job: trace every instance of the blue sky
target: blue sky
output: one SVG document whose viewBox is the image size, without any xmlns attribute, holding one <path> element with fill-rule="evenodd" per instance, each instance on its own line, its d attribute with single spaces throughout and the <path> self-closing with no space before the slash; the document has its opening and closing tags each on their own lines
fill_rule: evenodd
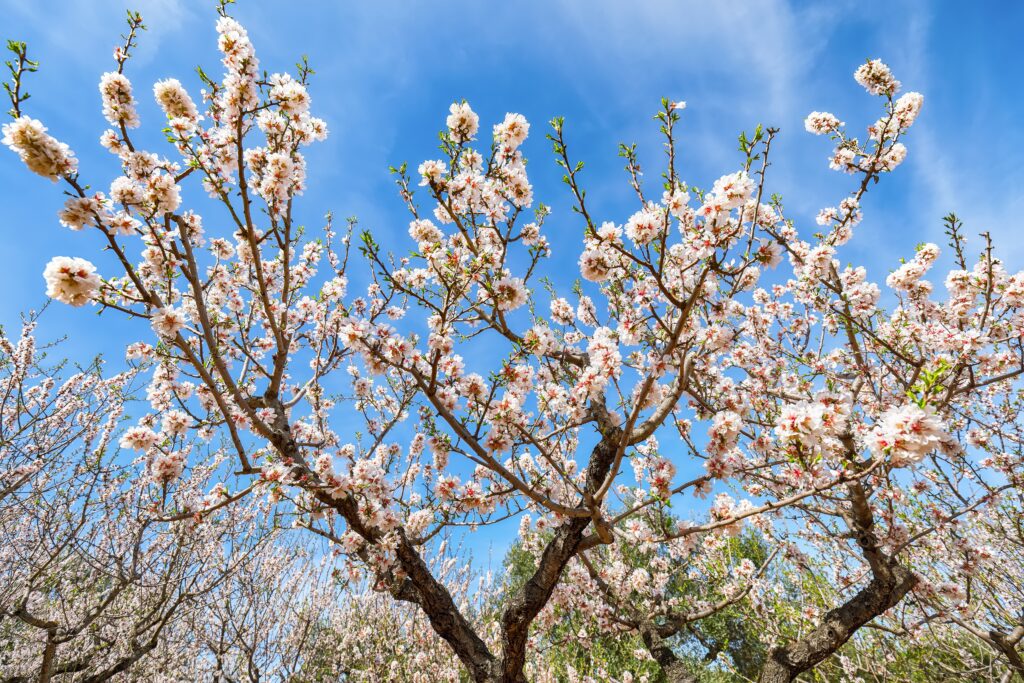
<svg viewBox="0 0 1024 683">
<path fill-rule="evenodd" d="M 970 232 L 993 231 L 1011 270 L 1019 269 L 1024 250 L 1015 225 L 1024 208 L 1024 176 L 1013 151 L 1024 147 L 1019 86 L 1024 61 L 1015 27 L 1024 22 L 1024 4 L 911 2 L 614 2 L 592 1 L 492 3 L 468 2 L 304 2 L 300 13 L 283 3 L 242 0 L 232 11 L 249 30 L 265 69 L 285 70 L 305 52 L 318 72 L 311 89 L 315 113 L 327 120 L 332 136 L 309 150 L 310 183 L 299 215 L 315 226 L 326 211 L 356 216 L 384 243 L 404 252 L 407 220 L 386 166 L 433 157 L 448 103 L 465 97 L 480 115 L 485 132 L 509 110 L 524 113 L 534 125 L 526 148 L 537 198 L 556 208 L 546 232 L 568 262 L 578 255 L 578 227 L 543 135 L 550 117 L 565 115 L 571 149 L 588 164 L 584 180 L 598 219 L 622 222 L 636 208 L 616 154 L 618 141 L 638 142 L 654 183 L 661 151 L 652 117 L 662 96 L 689 101 L 680 130 L 684 179 L 703 187 L 736 167 L 735 135 L 759 122 L 781 128 L 771 182 L 804 232 L 813 231 L 813 214 L 844 196 L 852 179 L 826 169 L 827 141 L 803 132 L 802 119 L 810 110 L 833 110 L 856 132 L 877 118 L 877 102 L 852 82 L 851 73 L 866 57 L 882 57 L 909 89 L 926 94 L 925 108 L 908 141 L 909 161 L 867 197 L 865 222 L 846 257 L 865 262 L 878 280 L 921 240 L 941 241 L 941 216 L 954 209 L 966 220 Z M 30 80 L 28 110 L 77 151 L 84 178 L 103 190 L 114 175 L 113 160 L 94 142 L 104 128 L 96 85 L 100 73 L 110 69 L 125 7 L 141 10 L 149 29 L 127 71 L 134 82 L 146 131 L 159 152 L 157 125 L 161 119 L 149 93 L 154 80 L 175 75 L 196 92 L 195 64 L 217 74 L 213 3 L 173 0 L 62 2 L 1 0 L 5 36 L 25 40 L 43 68 Z M 21 310 L 44 302 L 42 268 L 53 254 L 95 255 L 92 237 L 60 228 L 54 215 L 63 201 L 58 188 L 24 170 L 13 153 L 0 153 L 0 183 L 6 207 L 0 222 L 7 259 L 0 278 L 6 296 L 0 304 L 0 324 L 11 325 Z M 43 331 L 74 331 L 74 354 L 87 357 L 129 337 L 131 328 L 108 314 L 99 326 L 90 310 L 61 310 L 48 315 Z"/>
<path fill-rule="evenodd" d="M 689 102 L 679 129 L 683 178 L 704 188 L 739 165 L 735 135 L 760 123 L 781 128 L 768 187 L 781 195 L 803 235 L 813 232 L 816 211 L 839 201 L 852 187 L 851 177 L 828 170 L 829 141 L 806 134 L 802 121 L 811 110 L 833 111 L 858 134 L 879 115 L 879 104 L 852 80 L 852 71 L 868 57 L 882 57 L 908 89 L 925 93 L 925 108 L 907 141 L 908 161 L 870 193 L 864 205 L 866 218 L 843 258 L 868 265 L 870 277 L 880 281 L 920 240 L 943 244 L 941 217 L 953 209 L 966 221 L 969 234 L 991 230 L 1011 272 L 1024 267 L 1024 242 L 1017 228 L 1024 209 L 1024 173 L 1015 155 L 1024 145 L 1020 83 L 1024 57 L 1018 46 L 1024 3 L 868 2 L 609 2 L 601 0 L 486 2 L 303 2 L 299 12 L 285 3 L 241 0 L 232 13 L 248 28 L 264 69 L 285 71 L 304 53 L 317 71 L 311 89 L 314 113 L 328 121 L 330 139 L 308 149 L 309 181 L 298 219 L 316 227 L 329 209 L 340 217 L 356 215 L 384 246 L 405 253 L 408 218 L 386 168 L 436 157 L 436 136 L 451 102 L 465 97 L 480 115 L 483 132 L 510 110 L 525 114 L 534 126 L 525 147 L 537 199 L 555 208 L 545 227 L 564 276 L 571 274 L 580 249 L 580 226 L 544 138 L 550 118 L 564 115 L 571 153 L 588 163 L 583 178 L 596 219 L 623 223 L 637 207 L 616 152 L 619 141 L 638 142 L 651 184 L 657 183 L 662 145 L 652 118 L 662 96 Z M 104 128 L 96 85 L 101 72 L 111 70 L 126 7 L 140 10 L 149 28 L 127 70 L 140 101 L 142 133 L 154 152 L 173 153 L 159 144 L 162 118 L 150 95 L 153 81 L 174 76 L 198 93 L 195 64 L 219 75 L 212 2 L 174 0 L 61 2 L 1 0 L 4 37 L 25 40 L 42 69 L 30 79 L 27 110 L 76 151 L 84 179 L 105 190 L 116 171 L 113 158 L 95 143 Z M 15 327 L 19 312 L 45 302 L 42 268 L 53 255 L 86 256 L 105 269 L 93 236 L 60 228 L 55 214 L 63 202 L 59 187 L 27 172 L 12 152 L 1 150 L 0 185 L 5 207 L 0 220 L 5 259 L 1 274 L 0 325 Z M 82 360 L 104 351 L 117 363 L 124 344 L 149 334 L 118 316 L 54 306 L 42 325 L 43 337 L 71 336 L 65 353 Z M 206 218 L 207 229 L 216 232 L 216 218 Z"/>
</svg>

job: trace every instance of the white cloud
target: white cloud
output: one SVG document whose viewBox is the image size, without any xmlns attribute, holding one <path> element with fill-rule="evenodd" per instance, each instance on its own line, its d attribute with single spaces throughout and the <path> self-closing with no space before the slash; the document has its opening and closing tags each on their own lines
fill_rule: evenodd
<svg viewBox="0 0 1024 683">
<path fill-rule="evenodd" d="M 4 2 L 4 14 L 17 16 L 18 22 L 42 37 L 46 44 L 38 46 L 52 53 L 82 54 L 106 50 L 112 52 L 123 30 L 127 10 L 131 9 L 140 13 L 148 30 L 142 34 L 135 57 L 136 63 L 142 65 L 151 61 L 156 55 L 164 38 L 180 30 L 192 13 L 183 0 L 97 0 L 88 2 L 63 2 L 59 11 L 55 11 L 51 4 L 40 2 Z"/>
</svg>

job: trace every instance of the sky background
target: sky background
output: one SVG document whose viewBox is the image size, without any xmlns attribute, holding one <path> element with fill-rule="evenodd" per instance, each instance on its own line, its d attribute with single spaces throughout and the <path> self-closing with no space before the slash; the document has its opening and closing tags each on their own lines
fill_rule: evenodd
<svg viewBox="0 0 1024 683">
<path fill-rule="evenodd" d="M 617 154 L 618 142 L 637 142 L 653 189 L 659 178 L 662 147 L 654 116 L 661 97 L 689 102 L 678 129 L 682 177 L 703 188 L 740 165 L 735 136 L 759 123 L 780 128 L 768 188 L 780 195 L 803 236 L 816 231 L 815 213 L 838 202 L 853 186 L 854 178 L 827 169 L 830 142 L 804 132 L 803 119 L 811 110 L 832 111 L 858 136 L 880 115 L 880 102 L 855 83 L 851 74 L 866 58 L 883 58 L 908 90 L 925 93 L 925 108 L 907 139 L 908 160 L 866 196 L 863 222 L 842 258 L 868 266 L 869 276 L 878 282 L 923 240 L 944 244 L 941 216 L 953 210 L 964 219 L 969 235 L 990 230 L 1011 272 L 1024 266 L 1020 219 L 1024 206 L 1024 172 L 1016 157 L 1023 145 L 1019 26 L 1024 25 L 1024 2 L 796 2 L 607 2 L 602 0 L 494 2 L 263 2 L 242 0 L 231 11 L 247 28 L 265 70 L 286 71 L 305 53 L 317 72 L 310 87 L 314 114 L 328 121 L 330 139 L 307 149 L 308 189 L 298 205 L 298 220 L 317 227 L 326 212 L 358 217 L 384 247 L 406 252 L 408 218 L 387 167 L 436 157 L 436 138 L 451 102 L 465 97 L 480 116 L 484 134 L 509 111 L 523 113 L 533 125 L 525 147 L 536 199 L 555 208 L 544 229 L 555 249 L 554 266 L 564 284 L 574 275 L 582 229 L 544 137 L 550 118 L 564 115 L 570 153 L 588 164 L 582 178 L 595 219 L 622 223 L 638 208 Z M 156 152 L 173 156 L 159 134 L 163 118 L 151 97 L 154 80 L 178 77 L 198 100 L 197 64 L 219 79 L 213 2 L 0 0 L 4 37 L 27 41 L 41 71 L 30 76 L 25 110 L 76 151 L 84 181 L 105 192 L 116 172 L 116 160 L 96 143 L 104 128 L 97 85 L 100 74 L 111 69 L 126 7 L 140 10 L 149 28 L 126 71 L 134 85 L 143 125 L 138 135 Z M 62 188 L 28 172 L 11 151 L 0 150 L 0 195 L 3 199 L 0 325 L 15 327 L 20 312 L 45 303 L 42 269 L 53 255 L 86 256 L 110 274 L 93 234 L 67 231 L 57 223 Z M 151 336 L 144 322 L 54 305 L 40 327 L 44 338 L 70 335 L 64 353 L 82 361 L 104 351 L 117 364 L 126 343 Z M 207 231 L 218 233 L 217 216 L 206 217 Z"/>
<path fill-rule="evenodd" d="M 683 179 L 702 187 L 738 167 L 735 135 L 759 123 L 780 127 L 769 188 L 781 195 L 803 235 L 814 231 L 813 215 L 849 192 L 853 178 L 828 170 L 829 141 L 804 132 L 802 120 L 812 110 L 833 111 L 857 134 L 879 116 L 879 100 L 867 95 L 850 76 L 867 57 L 882 57 L 908 89 L 925 93 L 925 109 L 907 140 L 909 160 L 867 195 L 864 222 L 844 257 L 867 264 L 870 276 L 880 279 L 921 241 L 943 242 L 941 217 L 953 209 L 965 220 L 970 234 L 991 230 L 1011 272 L 1024 262 L 1024 241 L 1017 233 L 1024 202 L 1024 171 L 1015 157 L 1024 146 L 1020 84 L 1024 55 L 1017 47 L 1024 3 L 858 2 L 610 2 L 587 0 L 556 2 L 304 2 L 300 13 L 283 3 L 243 0 L 231 11 L 248 29 L 265 70 L 287 70 L 305 53 L 317 71 L 311 87 L 314 113 L 328 121 L 330 139 L 308 148 L 309 187 L 299 205 L 299 219 L 316 226 L 327 211 L 358 218 L 386 246 L 406 251 L 408 218 L 387 170 L 389 165 L 436 157 L 436 137 L 452 101 L 465 97 L 480 115 L 484 134 L 510 110 L 525 114 L 534 127 L 525 148 L 537 200 L 555 207 L 546 231 L 567 266 L 579 256 L 579 225 L 544 136 L 550 118 L 564 115 L 571 152 L 588 163 L 583 179 L 597 219 L 622 223 L 637 207 L 616 151 L 619 141 L 638 143 L 653 185 L 660 170 L 661 142 L 652 118 L 662 96 L 689 102 L 679 129 Z M 163 120 L 150 94 L 153 81 L 176 76 L 197 96 L 196 64 L 219 75 L 213 3 L 172 0 L 63 2 L 0 0 L 4 37 L 27 41 L 42 69 L 30 77 L 27 110 L 76 151 L 84 180 L 105 191 L 116 172 L 115 159 L 95 143 L 104 128 L 96 84 L 101 73 L 111 69 L 126 7 L 140 10 L 149 28 L 127 70 L 140 103 L 141 135 L 153 151 L 173 155 L 158 133 Z M 21 311 L 45 302 L 42 268 L 53 255 L 83 255 L 97 261 L 95 236 L 59 227 L 60 187 L 27 172 L 12 152 L 0 153 L 0 188 L 6 209 L 0 217 L 5 258 L 1 274 L 0 324 L 13 325 Z M 73 332 L 74 354 L 86 358 L 132 336 L 134 324 L 86 309 L 61 309 L 46 316 L 43 332 Z"/>
<path fill-rule="evenodd" d="M 879 102 L 854 83 L 850 75 L 866 57 L 883 57 L 907 89 L 926 93 L 925 110 L 906 141 L 910 154 L 905 164 L 868 194 L 863 225 L 846 253 L 879 280 L 921 241 L 942 241 L 941 216 L 955 210 L 973 233 L 990 230 L 1012 271 L 1024 263 L 1018 218 L 1024 210 L 1024 172 L 1016 158 L 1024 143 L 1020 78 L 1024 65 L 1017 27 L 1024 24 L 1023 2 L 686 2 L 525 1 L 521 2 L 303 2 L 300 12 L 281 2 L 243 0 L 231 10 L 249 30 L 265 70 L 286 71 L 304 52 L 317 72 L 312 83 L 313 113 L 328 120 L 330 140 L 308 147 L 309 186 L 299 208 L 301 220 L 318 225 L 326 211 L 358 218 L 386 246 L 407 250 L 407 218 L 386 167 L 436 157 L 436 134 L 453 99 L 468 98 L 486 132 L 508 112 L 522 112 L 533 125 L 524 149 L 538 200 L 555 207 L 546 232 L 568 265 L 579 255 L 579 221 L 571 212 L 544 134 L 550 118 L 564 115 L 571 152 L 588 163 L 584 178 L 597 219 L 623 222 L 637 208 L 615 147 L 619 141 L 637 142 L 653 183 L 657 177 L 661 145 L 652 117 L 662 96 L 688 101 L 680 129 L 683 178 L 705 188 L 738 165 L 735 135 L 760 123 L 780 128 L 770 185 L 806 234 L 818 209 L 838 203 L 853 179 L 826 169 L 829 142 L 804 132 L 802 119 L 813 110 L 835 112 L 855 134 L 879 116 Z M 140 10 L 148 28 L 126 72 L 134 83 L 144 128 L 155 152 L 174 154 L 159 142 L 160 113 L 151 96 L 153 81 L 174 76 L 198 93 L 197 64 L 218 75 L 213 3 L 181 0 L 0 1 L 4 37 L 27 41 L 42 67 L 30 80 L 26 111 L 75 148 L 84 180 L 103 190 L 115 175 L 114 159 L 95 144 L 104 124 L 96 84 L 101 73 L 111 69 L 126 6 Z M 6 208 L 0 219 L 4 252 L 0 325 L 16 324 L 18 312 L 45 302 L 42 269 L 52 255 L 94 255 L 94 236 L 62 229 L 54 216 L 62 203 L 59 187 L 26 171 L 11 152 L 0 153 L 0 190 Z M 87 309 L 51 311 L 42 330 L 75 334 L 74 356 L 88 357 L 134 331 L 112 315 L 98 317 Z"/>
</svg>

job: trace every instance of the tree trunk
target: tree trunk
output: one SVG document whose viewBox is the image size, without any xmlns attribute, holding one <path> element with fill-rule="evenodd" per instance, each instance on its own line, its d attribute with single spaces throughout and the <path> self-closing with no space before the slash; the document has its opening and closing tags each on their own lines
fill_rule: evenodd
<svg viewBox="0 0 1024 683">
<path fill-rule="evenodd" d="M 38 679 L 39 683 L 49 683 L 53 670 L 53 664 L 56 651 L 56 645 L 53 632 L 48 632 L 47 640 L 42 659 L 39 677 Z"/>
<path fill-rule="evenodd" d="M 662 672 L 666 683 L 697 683 L 697 679 L 687 669 L 683 661 L 678 658 L 672 650 L 658 634 L 653 627 L 646 626 L 641 629 L 641 635 L 645 645 Z"/>
<path fill-rule="evenodd" d="M 852 482 L 848 485 L 850 508 L 844 516 L 872 572 L 871 582 L 844 604 L 829 611 L 818 626 L 800 640 L 774 649 L 770 654 L 760 676 L 761 683 L 788 683 L 826 659 L 847 642 L 857 630 L 901 601 L 917 582 L 917 577 L 891 557 L 883 553 L 873 529 L 874 519 L 867 493 L 860 482 Z"/>
<path fill-rule="evenodd" d="M 1001 632 L 993 630 L 988 635 L 993 645 L 1001 654 L 1005 656 L 1009 664 L 1011 672 L 1015 672 L 1020 680 L 1024 683 L 1024 660 L 1017 651 L 1015 643 L 1019 642 L 1020 636 L 1018 635 L 1016 641 L 1012 638 Z M 1022 631 L 1023 626 L 1016 631 Z"/>
<path fill-rule="evenodd" d="M 572 557 L 578 552 L 586 530 L 592 520 L 588 518 L 573 517 L 558 528 L 542 554 L 536 571 L 512 599 L 501 617 L 502 639 L 501 683 L 523 683 L 525 679 L 522 673 L 526 657 L 526 645 L 530 626 L 537 615 L 547 602 L 559 580 L 563 569 Z M 623 437 L 621 428 L 613 427 L 602 432 L 602 439 L 591 452 L 584 491 L 589 495 L 596 493 L 611 469 L 620 441 Z"/>
<path fill-rule="evenodd" d="M 761 683 L 788 683 L 827 658 L 840 648 L 858 629 L 900 602 L 916 583 L 916 577 L 900 565 L 893 563 L 889 578 L 876 577 L 863 589 L 843 605 L 828 612 L 817 627 L 800 640 L 772 651 L 760 677 Z"/>
</svg>

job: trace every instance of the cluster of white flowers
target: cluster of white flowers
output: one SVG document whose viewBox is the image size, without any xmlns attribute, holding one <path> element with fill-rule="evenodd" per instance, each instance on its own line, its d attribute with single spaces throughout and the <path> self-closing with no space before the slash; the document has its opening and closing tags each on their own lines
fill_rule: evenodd
<svg viewBox="0 0 1024 683">
<path fill-rule="evenodd" d="M 434 514 L 433 510 L 427 509 L 421 509 L 411 514 L 408 518 L 405 524 L 406 533 L 411 537 L 415 538 L 423 534 L 423 533 L 434 520 Z"/>
<path fill-rule="evenodd" d="M 691 198 L 689 194 L 684 187 L 678 185 L 671 190 L 664 190 L 662 198 L 662 203 L 670 214 L 681 221 L 685 221 L 692 218 L 693 212 L 688 205 Z"/>
<path fill-rule="evenodd" d="M 704 196 L 704 202 L 696 214 L 704 219 L 704 231 L 703 242 L 708 253 L 717 246 L 727 246 L 735 236 L 735 221 L 730 218 L 730 211 L 747 203 L 752 197 L 755 187 L 754 183 L 745 171 L 738 172 L 720 177 L 714 184 L 711 191 Z"/>
<path fill-rule="evenodd" d="M 618 343 L 612 330 L 604 327 L 599 327 L 594 332 L 587 348 L 588 365 L 578 378 L 572 391 L 581 406 L 586 400 L 600 395 L 610 381 L 620 375 L 621 371 L 622 359 Z"/>
<path fill-rule="evenodd" d="M 834 132 L 844 125 L 846 125 L 831 113 L 814 111 L 809 114 L 805 120 L 805 128 L 808 132 L 819 135 Z"/>
<path fill-rule="evenodd" d="M 658 495 L 666 498 L 670 495 L 671 485 L 676 472 L 676 467 L 669 459 L 662 457 L 654 457 L 649 464 L 650 472 L 648 479 L 652 492 Z"/>
<path fill-rule="evenodd" d="M 176 79 L 165 79 L 155 83 L 153 88 L 156 101 L 169 119 L 182 118 L 194 121 L 198 119 L 198 112 L 195 104 L 180 82 Z"/>
<path fill-rule="evenodd" d="M 862 221 L 862 213 L 857 198 L 848 196 L 839 202 L 839 207 L 828 207 L 821 210 L 816 217 L 816 224 L 826 226 L 833 223 L 833 230 L 830 236 L 830 243 L 837 245 L 844 245 L 852 236 L 852 228 Z"/>
<path fill-rule="evenodd" d="M 187 413 L 181 410 L 172 410 L 164 413 L 161 423 L 162 432 L 167 435 L 172 436 L 180 436 L 185 434 L 192 425 L 192 419 Z"/>
<path fill-rule="evenodd" d="M 942 423 L 931 407 L 922 408 L 913 402 L 902 406 L 891 408 L 881 415 L 870 435 L 870 447 L 877 455 L 888 455 L 893 466 L 900 467 L 917 463 L 949 439 Z"/>
<path fill-rule="evenodd" d="M 855 268 L 847 267 L 839 277 L 842 284 L 844 297 L 849 306 L 851 315 L 857 318 L 866 318 L 871 316 L 875 311 L 882 292 L 876 283 L 867 281 L 867 271 L 862 265 Z"/>
<path fill-rule="evenodd" d="M 109 72 L 102 75 L 99 85 L 103 107 L 103 115 L 112 125 L 133 128 L 140 125 L 133 96 L 131 83 L 123 74 L 116 72 Z"/>
<path fill-rule="evenodd" d="M 600 282 L 608 278 L 611 269 L 611 265 L 606 257 L 605 252 L 598 250 L 586 250 L 581 255 L 579 261 L 579 265 L 582 277 L 587 280 L 594 282 Z"/>
<path fill-rule="evenodd" d="M 440 243 L 444 236 L 441 230 L 432 222 L 426 219 L 417 219 L 410 222 L 409 229 L 409 234 L 420 246 L 421 251 L 426 251 L 425 246 Z"/>
<path fill-rule="evenodd" d="M 151 324 L 154 331 L 163 339 L 173 339 L 184 327 L 187 322 L 184 312 L 179 309 L 165 307 L 153 313 L 151 320 Z"/>
<path fill-rule="evenodd" d="M 739 171 L 735 173 L 723 176 L 715 181 L 711 193 L 722 207 L 726 209 L 731 209 L 741 206 L 752 197 L 755 186 L 753 181 L 745 171 Z"/>
<path fill-rule="evenodd" d="M 905 145 L 897 140 L 898 136 L 913 124 L 922 109 L 924 97 L 919 93 L 913 92 L 904 95 L 894 102 L 890 99 L 887 105 L 887 113 L 868 128 L 869 138 L 878 145 L 873 149 L 863 146 L 854 138 L 848 138 L 839 132 L 844 124 L 828 112 L 811 112 L 805 120 L 805 128 L 813 134 L 838 133 L 835 137 L 839 142 L 830 159 L 830 168 L 852 174 L 860 172 L 879 173 L 892 171 L 905 160 L 907 153 Z M 855 73 L 855 79 L 872 94 L 892 98 L 901 86 L 886 65 L 876 58 L 862 65 Z M 819 218 L 819 223 L 834 220 L 834 215 L 827 213 Z M 848 235 L 836 235 L 844 240 L 848 239 Z M 849 228 L 847 224 L 839 228 Z"/>
<path fill-rule="evenodd" d="M 549 327 L 545 324 L 538 324 L 530 328 L 524 336 L 524 343 L 535 355 L 540 356 L 547 354 L 557 347 L 557 343 L 554 335 Z"/>
<path fill-rule="evenodd" d="M 704 466 L 708 474 L 713 477 L 719 479 L 725 479 L 731 476 L 746 464 L 746 460 L 741 450 L 737 448 L 714 453 L 705 461 Z"/>
<path fill-rule="evenodd" d="M 857 163 L 857 151 L 849 145 L 845 144 L 836 148 L 829 160 L 829 165 L 831 169 L 841 171 L 852 174 L 859 170 Z"/>
<path fill-rule="evenodd" d="M 421 163 L 418 168 L 418 172 L 422 178 L 421 185 L 425 186 L 429 184 L 440 185 L 444 179 L 444 177 L 447 172 L 447 166 L 443 161 L 437 160 L 428 160 Z"/>
<path fill-rule="evenodd" d="M 43 276 L 47 284 L 46 295 L 63 303 L 75 306 L 81 306 L 94 298 L 101 285 L 101 281 L 93 264 L 85 259 L 74 257 L 59 256 L 52 258 L 44 270 Z"/>
<path fill-rule="evenodd" d="M 575 313 L 570 303 L 565 298 L 556 298 L 551 301 L 550 305 L 550 309 L 553 321 L 562 325 L 571 325 L 575 319 Z"/>
<path fill-rule="evenodd" d="M 518 308 L 526 303 L 528 296 L 528 292 L 522 278 L 505 277 L 493 283 L 493 298 L 499 310 L 504 311 L 510 311 Z"/>
<path fill-rule="evenodd" d="M 893 289 L 910 292 L 920 290 L 924 284 L 920 280 L 937 258 L 940 252 L 939 248 L 935 244 L 929 243 L 919 248 L 914 258 L 907 262 L 887 277 L 886 284 Z M 930 291 L 930 286 L 923 288 L 925 292 Z"/>
<path fill-rule="evenodd" d="M 600 282 L 609 278 L 622 259 L 614 247 L 621 247 L 622 243 L 621 237 L 622 230 L 610 222 L 605 222 L 597 230 L 597 235 L 586 237 L 586 248 L 579 258 L 579 265 L 582 276 L 589 281 Z"/>
<path fill-rule="evenodd" d="M 159 442 L 159 435 L 150 428 L 144 426 L 138 425 L 130 428 L 125 431 L 120 440 L 120 447 L 138 451 L 145 452 L 149 450 Z"/>
<path fill-rule="evenodd" d="M 271 99 L 278 103 L 279 108 L 285 113 L 291 115 L 296 115 L 308 112 L 310 105 L 310 97 L 305 86 L 288 74 L 275 74 L 269 79 L 272 86 L 270 92 Z"/>
<path fill-rule="evenodd" d="M 259 63 L 253 46 L 244 27 L 235 20 L 225 16 L 218 20 L 216 28 L 219 35 L 218 46 L 223 55 L 222 62 L 227 69 L 217 103 L 222 112 L 225 123 L 232 123 L 244 111 L 253 108 L 259 101 L 256 82 L 259 77 Z"/>
<path fill-rule="evenodd" d="M 855 80 L 867 90 L 871 95 L 894 95 L 899 89 L 901 84 L 894 77 L 889 67 L 878 59 L 867 61 L 857 69 L 854 75 Z"/>
<path fill-rule="evenodd" d="M 450 113 L 447 119 L 447 126 L 453 140 L 457 143 L 463 143 L 472 140 L 476 135 L 479 129 L 479 117 L 470 107 L 467 102 L 450 104 Z"/>
<path fill-rule="evenodd" d="M 715 414 L 709 429 L 709 437 L 708 452 L 713 455 L 725 453 L 736 445 L 742 426 L 742 417 L 733 411 L 725 410 Z"/>
<path fill-rule="evenodd" d="M 160 216 L 164 213 L 176 211 L 181 203 L 180 188 L 173 176 L 167 173 L 159 173 L 149 177 L 146 195 L 146 199 L 152 206 L 154 213 Z"/>
<path fill-rule="evenodd" d="M 245 151 L 245 159 L 253 173 L 252 182 L 258 194 L 266 200 L 268 204 L 275 206 L 283 205 L 291 197 L 302 192 L 305 181 L 305 163 L 301 155 L 284 152 L 269 152 L 264 148 L 253 148 Z"/>
<path fill-rule="evenodd" d="M 527 120 L 523 115 L 515 113 L 507 113 L 503 122 L 499 124 L 495 124 L 493 128 L 493 136 L 495 141 L 509 149 L 514 150 L 520 146 L 528 136 L 530 125 Z"/>
<path fill-rule="evenodd" d="M 46 133 L 47 129 L 40 121 L 22 115 L 11 123 L 2 125 L 2 143 L 17 153 L 30 171 L 55 181 L 58 177 L 75 173 L 77 169 L 77 160 L 67 144 L 60 142 Z"/>
<path fill-rule="evenodd" d="M 912 92 L 900 97 L 894 104 L 890 113 L 879 119 L 867 129 L 872 140 L 880 141 L 891 139 L 908 128 L 914 123 L 922 108 L 924 99 L 920 93 Z"/>
<path fill-rule="evenodd" d="M 891 172 L 905 160 L 907 155 L 907 147 L 902 143 L 897 142 L 890 147 L 878 160 L 873 162 L 867 159 L 863 159 L 862 166 L 865 170 L 873 168 L 878 171 Z"/>
<path fill-rule="evenodd" d="M 900 97 L 895 103 L 893 113 L 899 127 L 905 129 L 910 127 L 914 122 L 918 116 L 923 106 L 924 97 L 921 93 L 915 92 L 909 92 Z"/>
<path fill-rule="evenodd" d="M 609 377 L 617 377 L 620 372 L 622 359 L 618 343 L 612 330 L 602 327 L 595 330 L 588 348 L 588 355 L 591 366 Z"/>
<path fill-rule="evenodd" d="M 664 211 L 651 203 L 642 210 L 633 214 L 625 225 L 625 234 L 639 246 L 647 244 L 664 234 L 666 230 L 667 222 Z"/>
<path fill-rule="evenodd" d="M 715 498 L 712 506 L 709 510 L 710 519 L 717 522 L 725 521 L 743 515 L 752 507 L 750 501 L 744 500 L 738 503 L 729 495 L 725 493 L 720 493 Z M 722 527 L 720 533 L 728 537 L 737 537 L 743 530 L 743 521 L 739 520 Z"/>
<path fill-rule="evenodd" d="M 72 230 L 80 230 L 86 225 L 92 222 L 95 216 L 104 213 L 104 199 L 102 193 L 96 195 L 83 197 L 73 197 L 67 200 L 64 208 L 58 213 L 60 224 Z"/>
<path fill-rule="evenodd" d="M 181 453 L 174 452 L 170 453 L 159 453 L 155 456 L 150 464 L 150 470 L 151 474 L 156 481 L 165 484 L 169 483 L 177 479 L 183 473 L 185 462 L 185 458 Z"/>
<path fill-rule="evenodd" d="M 827 244 L 820 244 L 811 248 L 805 243 L 793 244 L 791 259 L 794 266 L 794 273 L 799 277 L 805 278 L 810 283 L 816 283 L 826 277 L 830 267 L 838 267 L 838 262 L 834 258 L 835 248 Z"/>
<path fill-rule="evenodd" d="M 818 392 L 812 401 L 802 401 L 784 406 L 774 428 L 781 441 L 788 444 L 798 444 L 805 448 L 812 448 L 821 444 L 826 437 L 834 437 L 846 429 L 846 423 L 851 411 L 850 403 L 846 398 L 827 392 Z"/>
</svg>

